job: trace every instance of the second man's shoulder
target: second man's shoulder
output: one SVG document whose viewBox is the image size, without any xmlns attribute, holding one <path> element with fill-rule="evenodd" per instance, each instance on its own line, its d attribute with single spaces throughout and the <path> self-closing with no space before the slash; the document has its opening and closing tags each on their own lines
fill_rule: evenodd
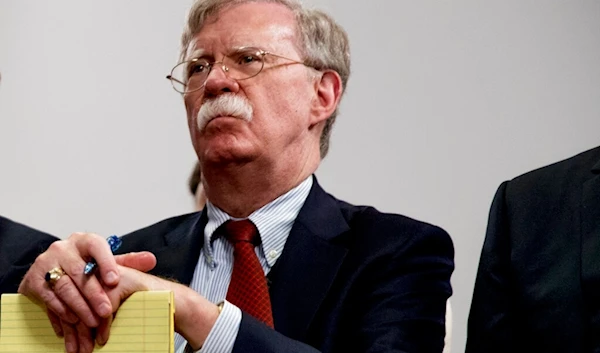
<svg viewBox="0 0 600 353">
<path fill-rule="evenodd" d="M 547 188 L 556 190 L 573 185 L 579 184 L 590 178 L 593 174 L 595 169 L 600 169 L 600 146 L 599 146 L 576 155 L 525 173 L 513 179 L 508 182 L 509 192 L 513 191 L 518 193 L 535 190 L 538 188 Z"/>
</svg>

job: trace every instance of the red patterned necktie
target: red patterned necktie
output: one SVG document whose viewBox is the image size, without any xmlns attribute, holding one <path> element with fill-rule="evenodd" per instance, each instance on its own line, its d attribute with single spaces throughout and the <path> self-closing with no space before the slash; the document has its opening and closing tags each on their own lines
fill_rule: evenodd
<svg viewBox="0 0 600 353">
<path fill-rule="evenodd" d="M 225 225 L 226 236 L 228 241 L 234 246 L 234 263 L 232 275 L 226 298 L 231 303 L 235 305 L 248 314 L 265 323 L 272 328 L 274 327 L 270 298 L 266 279 L 259 260 L 254 250 L 255 246 L 260 244 L 260 238 L 256 226 L 249 220 L 243 220 L 239 221 L 228 221 Z"/>
</svg>

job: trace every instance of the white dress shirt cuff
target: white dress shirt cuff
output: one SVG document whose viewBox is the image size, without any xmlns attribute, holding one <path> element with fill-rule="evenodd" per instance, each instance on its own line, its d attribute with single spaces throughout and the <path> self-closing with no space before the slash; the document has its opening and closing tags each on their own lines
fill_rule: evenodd
<svg viewBox="0 0 600 353">
<path fill-rule="evenodd" d="M 224 306 L 208 336 L 200 350 L 196 351 L 196 353 L 228 353 L 232 352 L 235 341 L 237 337 L 242 317 L 242 314 L 240 309 L 234 305 L 224 300 Z"/>
</svg>

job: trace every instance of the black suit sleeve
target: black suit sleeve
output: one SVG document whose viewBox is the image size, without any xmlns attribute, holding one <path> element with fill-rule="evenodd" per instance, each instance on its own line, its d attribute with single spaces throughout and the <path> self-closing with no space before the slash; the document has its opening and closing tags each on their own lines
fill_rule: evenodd
<svg viewBox="0 0 600 353">
<path fill-rule="evenodd" d="M 16 293 L 19 285 L 23 277 L 38 255 L 45 251 L 58 238 L 4 218 L 0 216 L 0 294 L 5 293 Z"/>
<path fill-rule="evenodd" d="M 508 352 L 515 351 L 515 324 L 512 319 L 511 284 L 510 259 L 511 249 L 510 240 L 511 234 L 506 195 L 507 182 L 503 182 L 498 189 L 491 207 L 486 235 L 480 259 L 468 322 L 467 353 L 479 353 Z"/>
<path fill-rule="evenodd" d="M 242 319 L 232 353 L 245 353 L 250 352 L 273 353 L 277 352 L 296 353 L 320 353 L 317 349 L 299 341 L 293 340 L 270 328 L 263 323 L 248 315 L 242 312 Z"/>
<path fill-rule="evenodd" d="M 440 228 L 428 225 L 422 225 L 391 259 L 381 270 L 375 287 L 367 297 L 365 305 L 366 310 L 358 331 L 358 340 L 353 343 L 360 352 L 376 353 L 393 352 L 442 352 L 444 346 L 446 302 L 452 293 L 450 278 L 454 268 L 454 249 L 450 236 Z M 349 345 L 349 351 L 354 350 Z"/>
</svg>

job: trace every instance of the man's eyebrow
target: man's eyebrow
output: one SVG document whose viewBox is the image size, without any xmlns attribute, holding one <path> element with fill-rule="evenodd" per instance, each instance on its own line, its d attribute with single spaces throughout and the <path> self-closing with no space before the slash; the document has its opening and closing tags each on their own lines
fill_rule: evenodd
<svg viewBox="0 0 600 353">
<path fill-rule="evenodd" d="M 225 55 L 231 55 L 235 54 L 242 53 L 250 49 L 260 51 L 268 51 L 258 46 L 252 45 L 238 45 L 230 47 L 226 52 Z M 206 56 L 214 56 L 211 54 L 209 54 L 207 50 L 202 48 L 196 48 L 187 52 L 185 60 L 195 59 Z"/>
<path fill-rule="evenodd" d="M 189 52 L 188 53 L 186 59 L 187 60 L 188 60 L 201 57 L 205 55 L 206 55 L 206 50 L 202 48 L 197 48 Z"/>
<path fill-rule="evenodd" d="M 254 45 L 243 44 L 245 45 L 240 45 L 232 46 L 230 47 L 230 51 L 235 51 L 246 50 L 250 48 L 258 48 Z"/>
<path fill-rule="evenodd" d="M 252 45 L 245 44 L 247 45 L 243 45 L 233 46 L 229 49 L 227 54 L 238 53 L 246 51 L 250 49 L 255 50 L 266 50 L 259 46 L 250 44 Z"/>
</svg>

